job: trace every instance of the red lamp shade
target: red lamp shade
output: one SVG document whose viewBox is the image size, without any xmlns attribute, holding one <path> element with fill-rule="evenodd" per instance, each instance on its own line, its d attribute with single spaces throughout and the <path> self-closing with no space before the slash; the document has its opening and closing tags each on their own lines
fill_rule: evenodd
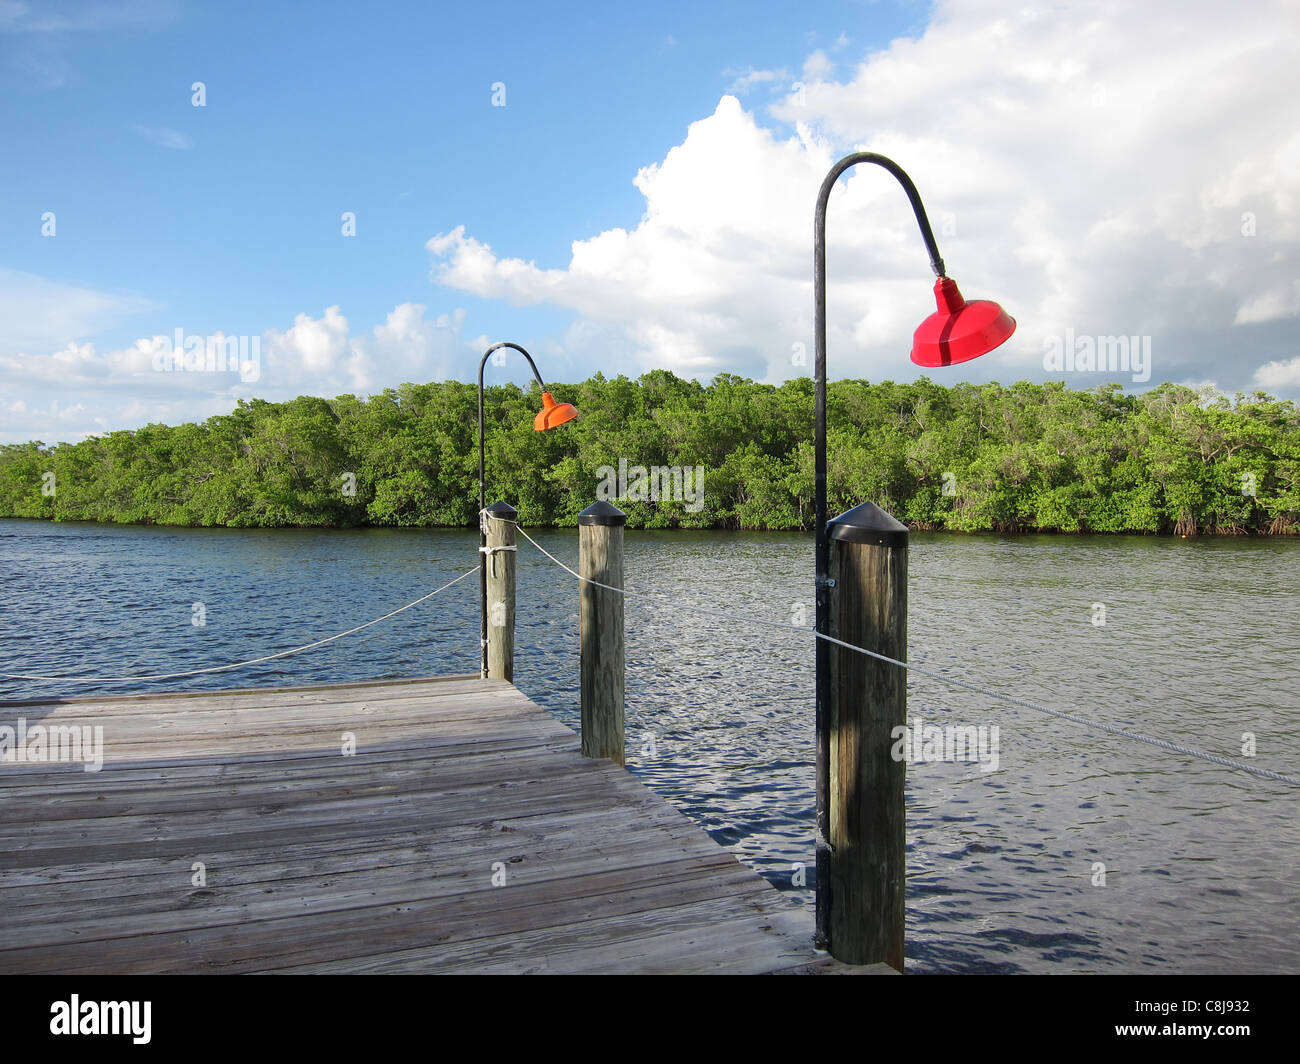
<svg viewBox="0 0 1300 1064">
<path fill-rule="evenodd" d="M 1017 323 L 997 303 L 985 300 L 965 301 L 953 280 L 941 276 L 936 282 L 934 290 L 938 309 L 915 330 L 911 361 L 924 367 L 941 367 L 969 361 L 989 352 L 1007 340 L 1014 332 Z"/>
<path fill-rule="evenodd" d="M 559 426 L 574 419 L 579 415 L 576 407 L 568 403 L 557 403 L 549 392 L 542 392 L 543 408 L 534 418 L 534 427 L 536 431 L 543 431 Z"/>
</svg>

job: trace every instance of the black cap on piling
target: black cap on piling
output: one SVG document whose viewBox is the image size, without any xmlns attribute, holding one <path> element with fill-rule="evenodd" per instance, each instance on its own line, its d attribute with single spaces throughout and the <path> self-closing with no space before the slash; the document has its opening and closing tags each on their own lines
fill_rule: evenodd
<svg viewBox="0 0 1300 1064">
<path fill-rule="evenodd" d="M 500 519 L 511 520 L 517 519 L 518 511 L 509 504 L 503 501 L 498 501 L 486 507 L 485 512 L 493 517 Z"/>
<path fill-rule="evenodd" d="M 866 502 L 828 521 L 827 530 L 830 539 L 888 547 L 906 547 L 908 543 L 908 528 L 871 501 Z"/>
<path fill-rule="evenodd" d="M 627 518 L 625 513 L 606 501 L 597 501 L 579 514 L 578 519 L 578 525 L 624 526 Z"/>
</svg>

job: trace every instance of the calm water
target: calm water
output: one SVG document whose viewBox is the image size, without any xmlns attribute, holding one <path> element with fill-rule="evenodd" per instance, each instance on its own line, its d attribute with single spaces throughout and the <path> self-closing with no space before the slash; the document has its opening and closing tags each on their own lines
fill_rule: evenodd
<svg viewBox="0 0 1300 1064">
<path fill-rule="evenodd" d="M 1151 748 L 914 676 L 908 702 L 913 721 L 999 726 L 999 770 L 959 763 L 913 764 L 908 779 L 908 962 L 910 971 L 1300 972 L 1300 790 Z M 1257 764 L 1300 774 L 1300 541 L 953 537 L 916 535 L 911 542 L 910 659 L 992 687 L 1229 756 L 1239 756 L 1244 731 L 1258 736 Z M 118 675 L 175 671 L 240 660 L 309 642 L 388 612 L 475 565 L 477 540 L 471 531 L 167 530 L 0 521 L 0 671 Z M 793 867 L 812 863 L 812 638 L 686 614 L 652 598 L 628 600 L 628 768 L 801 904 L 812 905 L 811 889 L 791 885 Z M 627 586 L 675 592 L 683 602 L 788 622 L 812 599 L 812 538 L 788 534 L 628 532 Z M 306 683 L 477 671 L 477 580 L 472 577 L 432 601 L 354 636 L 301 655 L 234 672 L 154 684 L 99 686 L 114 691 Z M 519 552 L 518 686 L 570 726 L 577 726 L 577 583 L 524 543 Z M 0 682 L 0 699 L 95 692 L 81 685 Z M 573 565 L 578 535 L 572 530 L 538 534 L 546 548 Z M 206 627 L 190 623 L 195 602 L 206 607 Z M 1106 866 L 1106 885 L 1093 885 L 1094 864 Z M 1105 626 L 1092 624 L 1097 602 L 1106 604 Z"/>
</svg>

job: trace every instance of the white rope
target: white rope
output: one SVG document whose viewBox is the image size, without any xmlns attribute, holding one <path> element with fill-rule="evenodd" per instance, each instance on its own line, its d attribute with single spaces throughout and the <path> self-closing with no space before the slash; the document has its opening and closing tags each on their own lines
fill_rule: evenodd
<svg viewBox="0 0 1300 1064">
<path fill-rule="evenodd" d="M 754 618 L 683 604 L 665 593 L 645 591 L 631 592 L 584 577 L 558 560 L 533 539 L 520 525 L 517 530 L 535 547 L 555 564 L 579 580 L 627 596 L 639 597 L 647 596 L 665 599 L 670 606 L 688 612 L 761 626 L 799 632 L 917 673 L 921 675 L 1021 707 L 1030 709 L 1122 737 L 1226 767 L 1243 771 L 1265 779 L 1300 786 L 1300 778 L 1251 765 L 1244 762 L 1122 728 L 1079 714 L 1055 709 L 896 659 L 846 642 L 803 626 Z"/>
<path fill-rule="evenodd" d="M 5 679 L 42 682 L 99 683 L 116 683 L 170 679 L 231 670 L 296 654 L 342 638 L 386 620 L 431 598 L 479 571 L 477 566 L 448 583 L 425 595 L 380 617 L 335 635 L 295 648 L 232 664 L 173 673 L 142 676 L 111 677 L 41 676 L 0 673 L 0 677 Z"/>
</svg>

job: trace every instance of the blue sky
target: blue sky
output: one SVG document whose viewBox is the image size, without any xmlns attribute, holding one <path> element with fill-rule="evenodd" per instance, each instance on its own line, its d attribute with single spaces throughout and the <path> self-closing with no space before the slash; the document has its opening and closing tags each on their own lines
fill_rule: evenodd
<svg viewBox="0 0 1300 1064">
<path fill-rule="evenodd" d="M 811 210 L 819 176 L 839 154 L 864 146 L 888 152 L 912 172 L 930 209 L 950 271 L 969 297 L 998 297 L 1021 322 L 1014 345 L 941 379 L 1049 379 L 1044 345 L 1065 333 L 1151 336 L 1151 378 L 1110 375 L 1141 388 L 1165 379 L 1298 395 L 1295 181 L 1295 136 L 1275 102 L 1294 86 L 1295 48 L 1268 20 L 1297 21 L 1285 5 L 1260 4 L 1262 20 L 1216 14 L 1217 4 L 1131 5 L 866 2 L 597 4 L 411 4 L 0 3 L 0 389 L 0 440 L 56 440 L 227 411 L 238 397 L 375 391 L 408 380 L 471 376 L 484 341 L 511 339 L 532 349 L 548 378 L 568 380 L 662 366 L 706 378 L 720 369 L 774 382 L 809 371 L 796 352 L 810 341 Z M 832 207 L 832 376 L 909 378 L 908 335 L 932 306 L 925 257 L 901 196 L 881 173 L 853 175 Z M 258 378 L 156 372 L 158 343 L 180 329 L 188 336 L 257 337 L 262 349 Z M 1185 33 L 1174 43 L 1161 35 L 1161 16 L 1177 10 Z M 343 211 L 355 212 L 356 236 L 342 235 Z M 193 82 L 204 82 L 205 106 L 192 106 Z M 1073 387 L 1097 383 L 1086 373 L 1065 376 Z"/>
</svg>

